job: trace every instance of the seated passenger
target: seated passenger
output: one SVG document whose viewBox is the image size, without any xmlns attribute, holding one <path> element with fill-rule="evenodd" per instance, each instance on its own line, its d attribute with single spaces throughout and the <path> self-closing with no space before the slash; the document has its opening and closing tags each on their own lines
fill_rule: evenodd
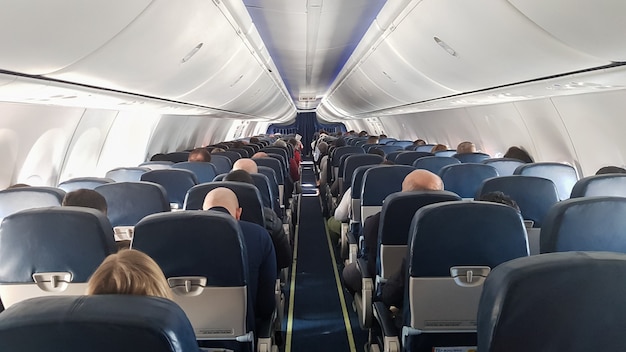
<svg viewBox="0 0 626 352">
<path fill-rule="evenodd" d="M 292 251 L 289 239 L 285 232 L 280 219 L 272 209 L 267 207 L 263 207 L 263 212 L 265 228 L 270 235 L 275 249 L 276 263 L 278 269 L 286 268 L 291 264 L 292 258 Z M 232 171 L 224 178 L 224 181 L 229 181 L 242 182 L 254 185 L 252 178 L 246 170 L 241 169 Z"/>
<path fill-rule="evenodd" d="M 427 144 L 425 140 L 421 139 L 416 139 L 413 143 L 414 146 L 418 146 L 425 145 Z"/>
<path fill-rule="evenodd" d="M 456 149 L 456 154 L 474 153 L 476 152 L 476 148 L 473 142 L 465 141 L 460 143 L 459 143 Z"/>
<path fill-rule="evenodd" d="M 366 142 L 366 144 L 378 144 L 379 140 L 379 137 L 377 136 L 369 136 Z"/>
<path fill-rule="evenodd" d="M 5 189 L 10 189 L 23 188 L 27 187 L 31 187 L 30 185 L 23 183 L 18 183 L 11 185 Z"/>
<path fill-rule="evenodd" d="M 376 214 L 366 218 L 363 226 L 364 248 L 364 258 L 367 262 L 367 269 L 373 275 L 376 271 L 376 262 L 378 235 L 378 230 L 380 222 L 380 211 Z M 443 183 L 440 177 L 426 170 L 418 169 L 408 174 L 404 179 L 402 185 L 402 192 L 419 191 L 439 191 L 444 189 Z M 343 271 L 343 277 L 346 288 L 352 293 L 361 291 L 362 285 L 361 274 L 356 263 L 351 263 L 346 266 Z"/>
<path fill-rule="evenodd" d="M 520 147 L 515 146 L 511 146 L 503 156 L 505 158 L 513 158 L 521 161 L 525 163 L 533 163 L 534 161 L 527 151 Z"/>
<path fill-rule="evenodd" d="M 435 144 L 437 145 L 433 146 L 430 152 L 434 154 L 435 152 L 440 151 L 444 151 L 448 150 L 448 146 L 443 144 Z"/>
<path fill-rule="evenodd" d="M 300 180 L 300 177 L 299 166 L 294 158 L 289 158 L 288 162 L 289 164 L 289 174 L 293 182 L 296 182 Z M 277 140 L 273 145 L 277 147 L 286 148 L 286 143 L 282 140 Z"/>
<path fill-rule="evenodd" d="M 207 149 L 200 147 L 202 148 L 197 148 L 191 151 L 188 156 L 188 161 L 191 162 L 210 162 L 211 160 L 211 156 Z"/>
<path fill-rule="evenodd" d="M 249 287 L 254 305 L 254 313 L 256 318 L 264 320 L 271 318 L 275 308 L 274 288 L 276 283 L 277 276 L 276 259 L 271 239 L 266 230 L 256 224 L 240 220 L 242 209 L 239 204 L 236 194 L 230 189 L 223 187 L 219 187 L 209 192 L 206 196 L 203 205 L 203 210 L 214 210 L 229 214 L 237 220 L 241 228 L 245 243 L 247 253 L 250 285 Z"/>
<path fill-rule="evenodd" d="M 221 148 L 217 147 L 219 148 L 213 148 L 210 153 L 211 154 L 216 153 L 225 152 L 225 149 Z"/>
<path fill-rule="evenodd" d="M 620 167 L 614 166 L 604 166 L 606 167 L 602 167 L 594 174 L 597 175 L 607 174 L 622 173 L 626 173 L 626 169 Z"/>
<path fill-rule="evenodd" d="M 290 138 L 288 142 L 288 143 L 292 145 L 294 150 L 294 159 L 297 165 L 299 166 L 302 160 L 301 153 L 301 149 L 302 145 L 298 140 L 294 138 Z"/>
<path fill-rule="evenodd" d="M 108 256 L 96 270 L 90 278 L 88 282 L 87 295 L 106 294 L 121 294 L 153 296 L 172 299 L 172 293 L 163 272 L 155 261 L 147 255 L 142 252 L 135 250 L 121 250 L 120 252 Z"/>
</svg>

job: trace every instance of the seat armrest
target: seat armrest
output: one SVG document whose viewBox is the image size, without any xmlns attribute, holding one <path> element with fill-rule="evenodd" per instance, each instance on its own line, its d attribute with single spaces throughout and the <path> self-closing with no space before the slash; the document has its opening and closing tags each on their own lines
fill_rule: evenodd
<svg viewBox="0 0 626 352">
<path fill-rule="evenodd" d="M 359 317 L 359 321 L 361 328 L 371 328 L 373 319 L 372 302 L 374 286 L 373 280 L 367 268 L 367 264 L 365 260 L 361 258 L 359 258 L 356 263 L 361 273 L 362 288 L 360 293 L 356 295 L 355 300 L 358 304 L 357 313 Z"/>
<path fill-rule="evenodd" d="M 374 316 L 380 326 L 384 344 L 383 351 L 400 351 L 400 342 L 399 333 L 394 323 L 393 317 L 391 312 L 388 308 L 383 302 L 378 301 L 373 303 Z"/>
<path fill-rule="evenodd" d="M 357 261 L 358 255 L 358 242 L 357 240 L 351 232 L 347 232 L 348 248 L 348 263 L 353 263 Z"/>
<path fill-rule="evenodd" d="M 358 258 L 356 262 L 361 274 L 362 279 L 363 278 L 368 278 L 371 280 L 373 279 L 373 275 L 369 272 L 367 262 L 364 258 Z"/>
</svg>

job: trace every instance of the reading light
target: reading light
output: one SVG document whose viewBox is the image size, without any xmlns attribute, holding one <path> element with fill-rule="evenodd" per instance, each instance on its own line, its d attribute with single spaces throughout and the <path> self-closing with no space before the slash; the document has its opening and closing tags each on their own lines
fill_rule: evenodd
<svg viewBox="0 0 626 352">
<path fill-rule="evenodd" d="M 433 37 L 434 41 L 448 53 L 453 56 L 455 57 L 459 57 L 458 56 L 457 52 L 446 43 L 437 37 L 435 37 L 437 36 Z"/>
<path fill-rule="evenodd" d="M 203 44 L 204 43 L 200 43 L 194 47 L 188 54 L 183 57 L 181 61 L 182 63 L 186 63 L 188 61 L 202 48 Z"/>
</svg>

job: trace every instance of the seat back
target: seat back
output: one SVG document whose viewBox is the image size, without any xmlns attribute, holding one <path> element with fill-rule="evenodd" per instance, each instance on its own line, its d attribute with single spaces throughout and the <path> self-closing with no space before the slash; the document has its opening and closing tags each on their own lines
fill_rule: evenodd
<svg viewBox="0 0 626 352">
<path fill-rule="evenodd" d="M 422 337 L 409 337 L 431 332 L 445 333 L 476 332 L 476 315 L 483 282 L 491 269 L 507 261 L 528 255 L 528 245 L 523 222 L 517 211 L 509 206 L 489 202 L 457 201 L 439 203 L 425 206 L 418 210 L 411 225 L 410 247 L 407 261 L 408 279 L 405 291 L 404 314 L 405 347 L 409 347 Z"/>
<path fill-rule="evenodd" d="M 499 176 L 508 176 L 513 175 L 516 168 L 524 164 L 525 163 L 517 159 L 511 158 L 492 158 L 481 161 L 484 164 L 490 165 L 495 167 L 498 172 Z"/>
<path fill-rule="evenodd" d="M 533 227 L 541 228 L 544 220 L 544 219 L 551 207 L 559 201 L 556 187 L 552 181 L 544 178 L 529 176 L 514 175 L 497 177 L 485 180 L 480 186 L 476 194 L 477 199 L 484 194 L 495 191 L 500 191 L 512 198 L 518 205 L 524 219 L 534 221 Z"/>
<path fill-rule="evenodd" d="M 588 176 L 577 181 L 572 189 L 571 198 L 582 197 L 607 196 L 615 196 L 626 197 L 626 174 L 605 174 L 601 175 Z"/>
<path fill-rule="evenodd" d="M 532 163 L 521 165 L 515 170 L 514 174 L 518 175 L 544 177 L 551 180 L 556 185 L 560 200 L 564 200 L 569 198 L 573 187 L 578 179 L 577 171 L 571 166 L 566 164 L 550 162 L 542 162 L 540 163 Z"/>
<path fill-rule="evenodd" d="M 275 173 L 277 181 L 279 185 L 284 185 L 284 170 L 279 160 L 275 158 L 269 157 L 264 157 L 260 158 L 255 158 L 251 159 L 259 166 L 270 167 Z"/>
<path fill-rule="evenodd" d="M 255 185 L 259 191 L 261 198 L 263 206 L 274 209 L 274 194 L 273 194 L 269 179 L 265 175 L 258 173 L 250 174 L 253 180 Z M 276 211 L 276 209 L 273 210 Z"/>
<path fill-rule="evenodd" d="M 267 179 L 269 183 L 271 199 L 272 204 L 271 208 L 278 214 L 281 212 L 280 201 L 282 195 L 281 186 L 278 184 L 275 171 L 271 168 L 263 166 L 257 166 L 258 170 L 258 173 L 264 175 Z"/>
<path fill-rule="evenodd" d="M 288 165 L 289 158 L 289 154 L 286 148 L 276 147 L 266 147 L 259 150 L 268 154 L 277 154 L 283 157 L 285 161 Z"/>
<path fill-rule="evenodd" d="M 214 211 L 194 211 L 159 214 L 155 214 L 142 219 L 135 228 L 135 235 L 131 245 L 132 249 L 140 250 L 153 258 L 163 271 L 172 290 L 175 302 L 184 310 L 192 324 L 197 340 L 232 340 L 246 336 L 252 329 L 253 316 L 247 317 L 252 314 L 247 292 L 248 276 L 246 248 L 238 222 L 230 215 Z"/>
<path fill-rule="evenodd" d="M 496 267 L 486 280 L 480 302 L 478 317 L 478 350 L 486 352 L 559 351 L 584 352 L 589 351 L 619 351 L 626 345 L 626 335 L 617 327 L 626 326 L 626 305 L 622 304 L 626 291 L 623 283 L 626 278 L 626 255 L 619 253 L 591 252 L 571 252 L 567 253 L 555 253 L 516 259 Z"/>
<path fill-rule="evenodd" d="M 198 349 L 192 327 L 183 310 L 170 300 L 156 297 L 127 295 L 96 295 L 90 296 L 46 297 L 35 298 L 16 304 L 0 315 L 0 349 L 4 352 L 34 352 L 51 350 L 73 352 L 89 350 L 95 352 L 117 351 L 122 352 L 144 351 L 165 352 L 179 352 L 194 351 Z"/>
<path fill-rule="evenodd" d="M 363 148 L 354 146 L 344 146 L 336 148 L 335 147 L 334 151 L 331 156 L 331 165 L 334 167 L 339 167 L 341 158 L 343 155 L 350 154 L 365 154 L 365 150 Z"/>
<path fill-rule="evenodd" d="M 28 298 L 51 295 L 75 295 L 84 293 L 89 277 L 107 256 L 117 251 L 111 226 L 105 215 L 96 209 L 67 206 L 24 210 L 6 217 L 0 227 L 0 292 L 0 298 L 6 308 Z"/>
<path fill-rule="evenodd" d="M 162 156 L 162 160 L 169 161 L 176 163 L 183 162 L 187 161 L 189 156 L 190 152 L 186 151 L 181 151 L 183 152 L 171 152 L 166 154 Z"/>
<path fill-rule="evenodd" d="M 378 149 L 382 150 L 385 154 L 386 155 L 395 151 L 399 151 L 404 149 L 403 148 L 402 146 L 392 145 L 378 145 L 373 147 L 374 149 Z M 371 147 L 370 150 L 372 149 Z"/>
<path fill-rule="evenodd" d="M 216 168 L 213 163 L 207 162 L 181 162 L 173 165 L 172 164 L 172 168 L 178 169 L 182 169 L 187 170 L 193 172 L 197 179 L 197 182 L 200 183 L 210 182 L 214 179 L 217 174 Z"/>
<path fill-rule="evenodd" d="M 470 199 L 474 198 L 483 181 L 490 178 L 498 176 L 497 170 L 493 167 L 489 165 L 473 163 L 467 163 L 465 164 L 449 165 L 442 168 L 440 174 L 446 190 L 456 193 L 463 198 Z"/>
<path fill-rule="evenodd" d="M 165 170 L 154 170 L 147 172 L 141 176 L 141 181 L 153 182 L 161 185 L 166 191 L 169 203 L 173 206 L 180 208 L 182 208 L 187 191 L 198 183 L 197 179 L 194 173 L 188 170 L 180 169 L 169 169 Z"/>
<path fill-rule="evenodd" d="M 104 177 L 112 179 L 117 182 L 135 182 L 140 181 L 141 175 L 146 172 L 151 170 L 150 168 L 144 167 L 122 167 L 109 170 Z"/>
<path fill-rule="evenodd" d="M 150 182 L 118 182 L 99 186 L 94 189 L 105 198 L 108 207 L 107 216 L 112 226 L 133 226 L 144 217 L 151 214 L 170 211 L 170 207 L 166 191 L 161 185 Z"/>
<path fill-rule="evenodd" d="M 241 216 L 241 220 L 252 222 L 264 226 L 263 206 L 260 193 L 255 186 L 246 183 L 230 181 L 221 181 L 217 182 L 213 182 L 197 185 L 188 190 L 183 209 L 188 210 L 197 210 L 202 209 L 203 203 L 207 193 L 216 188 L 221 187 L 225 187 L 231 189 L 237 196 L 240 206 L 243 210 Z"/>
<path fill-rule="evenodd" d="M 224 155 L 215 154 L 211 154 L 211 164 L 213 164 L 214 165 L 216 174 L 218 174 L 227 173 L 231 171 L 233 162 L 230 158 Z"/>
<path fill-rule="evenodd" d="M 28 209 L 61 205 L 66 192 L 58 188 L 48 187 L 22 187 L 18 188 L 8 189 L 0 191 L 0 222 L 7 216 L 22 210 Z"/>
<path fill-rule="evenodd" d="M 474 153 L 468 153 L 454 154 L 453 156 L 461 161 L 461 163 L 480 163 L 490 158 L 490 155 L 489 155 L 485 153 L 476 152 Z"/>
<path fill-rule="evenodd" d="M 434 154 L 439 157 L 453 157 L 457 154 L 456 151 L 457 150 L 443 150 L 439 151 L 436 151 Z"/>
<path fill-rule="evenodd" d="M 415 146 L 414 151 L 427 152 L 431 152 L 432 148 L 436 145 L 434 144 L 427 144 L 425 145 L 421 145 Z"/>
<path fill-rule="evenodd" d="M 449 201 L 462 200 L 459 196 L 451 192 L 443 191 L 414 191 L 410 192 L 400 192 L 391 194 L 385 198 L 382 208 L 381 213 L 378 232 L 377 255 L 377 275 L 382 278 L 386 279 L 399 270 L 402 260 L 406 254 L 406 247 L 408 242 L 410 225 L 413 217 L 420 208 L 426 205 L 440 202 Z M 368 258 L 368 260 L 374 260 L 374 258 Z"/>
<path fill-rule="evenodd" d="M 367 165 L 358 166 L 354 171 L 351 184 L 351 191 L 352 215 L 352 220 L 355 222 L 361 222 L 361 194 L 363 177 L 366 171 L 371 168 L 377 166 L 377 164 L 369 164 Z"/>
<path fill-rule="evenodd" d="M 395 163 L 396 161 L 397 156 L 405 152 L 407 152 L 403 149 L 401 150 L 399 150 L 391 152 L 386 155 L 386 159 Z"/>
<path fill-rule="evenodd" d="M 429 152 L 406 151 L 401 153 L 395 158 L 395 162 L 396 164 L 413 166 L 414 162 L 419 159 L 425 157 L 429 156 L 433 156 L 435 155 Z"/>
<path fill-rule="evenodd" d="M 366 170 L 363 176 L 361 191 L 361 226 L 367 217 L 375 214 L 381 210 L 385 198 L 389 195 L 396 192 L 400 192 L 402 187 L 402 183 L 407 174 L 415 170 L 413 167 L 402 165 L 382 166 L 375 166 Z"/>
<path fill-rule="evenodd" d="M 540 242 L 541 253 L 572 251 L 609 251 L 626 253 L 626 219 L 624 215 L 626 210 L 626 198 L 620 197 L 586 197 L 584 198 L 575 198 L 560 202 L 552 207 L 545 218 L 544 223 L 541 229 Z"/>
<path fill-rule="evenodd" d="M 115 182 L 115 180 L 107 178 L 91 177 L 82 177 L 80 178 L 75 178 L 62 182 L 57 186 L 61 189 L 66 192 L 74 191 L 80 189 L 87 189 L 94 190 L 97 186 L 109 183 Z"/>
<path fill-rule="evenodd" d="M 371 154 L 353 154 L 348 156 L 345 160 L 344 175 L 343 174 L 345 182 L 350 182 L 350 186 L 352 186 L 352 182 L 355 171 L 358 167 L 366 165 L 375 165 L 379 164 L 384 160 L 382 156 Z"/>
<path fill-rule="evenodd" d="M 226 157 L 230 160 L 231 164 L 231 166 L 239 159 L 241 159 L 241 154 L 237 152 L 233 152 L 229 150 L 222 152 L 211 153 L 211 161 L 213 161 L 213 156 L 222 156 Z"/>
<path fill-rule="evenodd" d="M 140 167 L 147 168 L 151 170 L 169 169 L 174 163 L 170 161 L 149 161 L 139 164 L 138 167 Z"/>
<path fill-rule="evenodd" d="M 227 150 L 230 152 L 235 152 L 240 154 L 241 158 L 250 158 L 251 156 L 247 150 L 243 148 L 231 148 Z"/>
<path fill-rule="evenodd" d="M 397 141 L 395 138 L 384 137 L 386 138 L 381 138 L 379 139 L 379 143 L 385 145 L 389 143 Z"/>
<path fill-rule="evenodd" d="M 417 169 L 424 169 L 434 173 L 439 174 L 441 170 L 444 166 L 458 164 L 462 164 L 458 159 L 451 157 L 430 156 L 426 156 L 418 159 L 413 162 L 413 166 Z"/>
<path fill-rule="evenodd" d="M 395 140 L 397 141 L 393 141 L 389 144 L 396 146 L 400 146 L 403 148 L 407 148 L 405 147 L 411 146 L 413 145 L 413 141 L 403 140 Z"/>
</svg>

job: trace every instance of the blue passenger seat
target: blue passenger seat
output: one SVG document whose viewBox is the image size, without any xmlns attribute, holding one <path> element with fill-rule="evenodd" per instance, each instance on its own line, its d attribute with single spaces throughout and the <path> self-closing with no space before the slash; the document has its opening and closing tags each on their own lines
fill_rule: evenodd
<svg viewBox="0 0 626 352">
<path fill-rule="evenodd" d="M 569 165 L 555 162 L 542 162 L 538 163 L 530 163 L 519 166 L 515 171 L 514 174 L 518 175 L 544 177 L 553 181 L 557 188 L 560 200 L 564 200 L 569 198 L 574 185 L 578 180 L 578 176 L 575 168 Z"/>
<path fill-rule="evenodd" d="M 480 163 L 490 158 L 490 155 L 485 153 L 476 152 L 474 153 L 465 153 L 457 154 L 459 153 L 452 155 L 452 156 L 458 159 L 463 163 Z"/>
<path fill-rule="evenodd" d="M 112 179 L 117 182 L 135 182 L 140 181 L 142 174 L 150 170 L 150 168 L 144 167 L 119 167 L 108 171 L 104 177 Z"/>
<path fill-rule="evenodd" d="M 458 159 L 451 157 L 429 156 L 425 156 L 414 161 L 412 165 L 417 169 L 424 169 L 436 174 L 439 174 L 441 170 L 444 166 L 458 164 L 462 164 Z"/>
<path fill-rule="evenodd" d="M 112 226 L 133 226 L 144 217 L 151 214 L 170 211 L 170 206 L 167 197 L 167 193 L 163 186 L 150 182 L 117 182 L 99 186 L 94 189 L 105 198 L 108 208 L 107 215 Z"/>
<path fill-rule="evenodd" d="M 58 188 L 48 187 L 19 187 L 0 191 L 0 223 L 4 217 L 22 210 L 28 209 L 61 205 L 66 192 Z"/>
<path fill-rule="evenodd" d="M 138 165 L 138 167 L 147 168 L 151 170 L 169 169 L 174 163 L 170 161 L 148 161 L 142 163 Z"/>
<path fill-rule="evenodd" d="M 0 228 L 0 298 L 6 308 L 27 298 L 50 295 L 75 295 L 84 293 L 88 279 L 105 258 L 116 251 L 112 227 L 104 214 L 98 210 L 80 207 L 60 207 L 54 207 L 26 210 L 10 215 L 4 219 Z"/>
<path fill-rule="evenodd" d="M 375 214 L 381 210 L 385 198 L 389 195 L 396 192 L 400 192 L 402 188 L 402 183 L 407 174 L 415 170 L 413 167 L 404 165 L 383 165 L 381 166 L 375 166 L 366 170 L 363 176 L 361 191 L 361 227 L 367 217 Z"/>
<path fill-rule="evenodd" d="M 210 182 L 214 179 L 217 174 L 216 168 L 213 163 L 207 162 L 180 162 L 173 165 L 172 164 L 172 168 L 188 170 L 194 173 L 197 179 L 198 183 Z"/>
<path fill-rule="evenodd" d="M 74 191 L 80 189 L 95 189 L 97 186 L 109 183 L 115 182 L 115 180 L 107 178 L 91 177 L 82 177 L 70 179 L 60 183 L 57 187 L 66 192 Z"/>
<path fill-rule="evenodd" d="M 574 186 L 571 193 L 571 198 L 595 196 L 615 196 L 626 197 L 626 174 L 604 174 L 602 175 L 596 175 L 583 178 L 577 181 Z"/>
<path fill-rule="evenodd" d="M 626 255 L 619 253 L 591 252 L 571 252 L 547 254 L 516 259 L 501 265 L 494 269 L 485 282 L 478 313 L 478 350 L 482 352 L 525 352 L 529 351 L 544 352 L 562 351 L 575 352 L 602 351 L 622 351 L 626 345 L 626 336 L 621 328 L 626 326 L 626 306 L 623 302 L 626 295 Z"/>
<path fill-rule="evenodd" d="M 416 160 L 417 160 L 424 157 L 430 156 L 434 156 L 435 155 L 429 152 L 406 151 L 401 153 L 396 157 L 394 162 L 397 164 L 402 165 L 407 165 L 412 166 Z"/>
<path fill-rule="evenodd" d="M 451 191 L 466 199 L 474 199 L 475 196 L 482 182 L 490 178 L 498 176 L 497 170 L 493 167 L 488 165 L 475 163 L 466 163 L 464 164 L 450 165 L 443 167 L 440 171 L 440 175 L 446 190 Z"/>
<path fill-rule="evenodd" d="M 500 176 L 508 176 L 513 175 L 516 168 L 524 164 L 525 163 L 517 159 L 509 158 L 492 158 L 481 161 L 484 164 L 491 165 L 497 169 Z"/>
<path fill-rule="evenodd" d="M 175 303 L 167 299 L 147 296 L 121 295 L 95 295 L 91 296 L 46 297 L 35 298 L 16 304 L 0 315 L 0 350 L 4 352 L 30 352 L 53 351 L 76 352 L 80 351 L 103 352 L 115 351 L 120 352 L 148 351 L 155 352 L 181 352 L 198 351 L 194 333 L 190 323 L 182 309 Z"/>
<path fill-rule="evenodd" d="M 541 253 L 571 251 L 609 251 L 626 253 L 626 197 L 585 197 L 583 198 L 573 198 L 559 203 L 553 206 L 545 218 L 541 229 L 540 242 Z"/>
<path fill-rule="evenodd" d="M 211 164 L 213 164 L 215 168 L 216 174 L 218 174 L 227 173 L 231 171 L 233 162 L 228 157 L 223 155 L 211 154 Z"/>
<path fill-rule="evenodd" d="M 141 181 L 153 182 L 163 186 L 167 194 L 169 203 L 179 209 L 182 208 L 187 191 L 198 183 L 197 179 L 194 173 L 188 170 L 170 168 L 172 169 L 160 170 L 154 170 L 147 172 L 141 176 Z"/>
</svg>

